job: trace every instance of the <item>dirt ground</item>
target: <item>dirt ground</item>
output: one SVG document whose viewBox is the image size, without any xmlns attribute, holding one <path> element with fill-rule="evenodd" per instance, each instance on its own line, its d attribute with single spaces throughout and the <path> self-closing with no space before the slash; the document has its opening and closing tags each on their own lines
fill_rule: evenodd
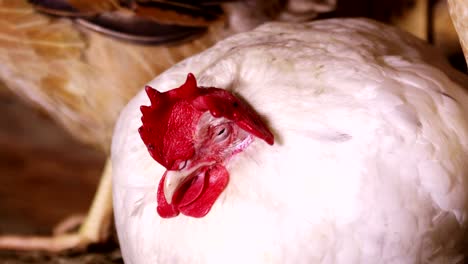
<svg viewBox="0 0 468 264">
<path fill-rule="evenodd" d="M 48 254 L 41 252 L 24 252 L 20 253 L 16 252 L 0 252 L 0 263 L 5 264 L 25 264 L 30 263 L 53 264 L 106 264 L 123 263 L 120 253 L 118 249 L 102 251 L 100 250 L 93 252 L 95 251 L 90 251 L 79 253 L 72 254 L 68 253 L 58 254 Z"/>
<path fill-rule="evenodd" d="M 45 114 L 33 109 L 0 86 L 0 234 L 26 234 L 45 235 L 50 234 L 53 226 L 68 216 L 74 214 L 85 214 L 93 196 L 102 169 L 105 161 L 105 155 L 94 149 L 79 143 L 71 137 Z M 91 247 L 85 252 L 69 252 L 58 255 L 35 252 L 22 252 L 0 251 L 0 263 L 45 263 L 49 264 L 96 263 L 123 263 L 115 240 L 105 245 Z"/>
</svg>

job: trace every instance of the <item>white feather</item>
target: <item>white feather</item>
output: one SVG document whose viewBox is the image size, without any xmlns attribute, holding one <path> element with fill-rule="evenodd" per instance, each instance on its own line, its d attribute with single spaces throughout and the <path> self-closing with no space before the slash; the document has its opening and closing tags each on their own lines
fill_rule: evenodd
<svg viewBox="0 0 468 264">
<path fill-rule="evenodd" d="M 117 230 L 125 262 L 129 264 L 160 263 L 226 263 L 457 263 L 463 260 L 462 250 L 467 223 L 468 199 L 468 97 L 458 83 L 468 83 L 467 78 L 451 69 L 435 50 L 408 34 L 376 22 L 360 19 L 333 19 L 304 24 L 271 23 L 223 41 L 212 48 L 180 63 L 149 83 L 154 88 L 164 91 L 180 86 L 189 72 L 193 72 L 201 85 L 225 88 L 246 99 L 266 121 L 276 136 L 275 146 L 270 146 L 258 139 L 229 163 L 230 183 L 206 217 L 199 219 L 182 216 L 163 220 L 156 213 L 156 190 L 164 169 L 150 157 L 136 129 L 141 125 L 139 107 L 150 103 L 142 90 L 125 108 L 115 129 L 112 151 L 114 205 Z"/>
</svg>

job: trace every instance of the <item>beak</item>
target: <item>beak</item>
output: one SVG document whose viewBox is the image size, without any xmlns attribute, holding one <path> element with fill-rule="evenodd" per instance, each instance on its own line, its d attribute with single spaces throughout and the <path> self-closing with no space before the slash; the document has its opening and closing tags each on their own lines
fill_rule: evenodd
<svg viewBox="0 0 468 264">
<path fill-rule="evenodd" d="M 200 168 L 206 166 L 210 166 L 216 162 L 204 162 L 198 164 L 195 166 L 186 169 L 178 170 L 170 170 L 166 172 L 166 177 L 164 182 L 163 191 L 166 200 L 168 204 L 172 204 L 172 199 L 175 193 L 180 186 L 192 175 Z"/>
</svg>

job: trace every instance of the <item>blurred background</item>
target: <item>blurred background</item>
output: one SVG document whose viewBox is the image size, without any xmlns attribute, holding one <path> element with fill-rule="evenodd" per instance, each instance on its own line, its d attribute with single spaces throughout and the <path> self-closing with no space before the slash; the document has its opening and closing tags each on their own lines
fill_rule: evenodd
<svg viewBox="0 0 468 264">
<path fill-rule="evenodd" d="M 304 21 L 337 17 L 367 17 L 395 25 L 440 48 L 452 65 L 462 72 L 466 72 L 466 64 L 444 0 L 290 0 L 262 1 L 258 0 L 232 1 L 122 1 L 114 0 L 92 1 L 58 0 L 53 1 L 0 0 L 0 233 L 33 234 L 49 234 L 54 225 L 70 215 L 87 213 L 108 154 L 113 125 L 121 108 L 143 85 L 165 69 L 186 57 L 204 50 L 226 36 L 249 29 L 269 20 Z M 11 254 L 0 254 L 0 258 L 17 264 Z"/>
</svg>

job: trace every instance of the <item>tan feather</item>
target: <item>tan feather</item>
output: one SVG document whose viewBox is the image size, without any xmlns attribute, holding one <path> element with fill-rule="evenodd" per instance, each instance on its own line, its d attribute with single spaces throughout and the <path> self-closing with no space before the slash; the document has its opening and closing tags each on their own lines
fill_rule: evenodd
<svg viewBox="0 0 468 264">
<path fill-rule="evenodd" d="M 119 1 L 115 0 L 97 0 L 99 1 L 93 0 L 68 0 L 68 3 L 72 6 L 80 11 L 87 13 L 97 13 L 109 11 L 112 11 L 120 8 L 120 6 Z"/>
<path fill-rule="evenodd" d="M 454 25 L 459 37 L 462 48 L 463 49 L 466 61 L 468 62 L 468 1 L 458 0 L 448 0 L 450 14 Z"/>
<path fill-rule="evenodd" d="M 49 112 L 51 116 L 65 126 L 78 139 L 108 151 L 114 123 L 120 110 L 140 87 L 164 70 L 182 59 L 212 45 L 221 35 L 222 23 L 212 26 L 207 34 L 200 38 L 180 45 L 164 46 L 143 46 L 119 41 L 96 33 L 81 29 L 69 20 L 52 18 L 36 13 L 26 1 L 0 1 L 0 62 L 0 79 L 13 91 L 27 100 Z"/>
</svg>

